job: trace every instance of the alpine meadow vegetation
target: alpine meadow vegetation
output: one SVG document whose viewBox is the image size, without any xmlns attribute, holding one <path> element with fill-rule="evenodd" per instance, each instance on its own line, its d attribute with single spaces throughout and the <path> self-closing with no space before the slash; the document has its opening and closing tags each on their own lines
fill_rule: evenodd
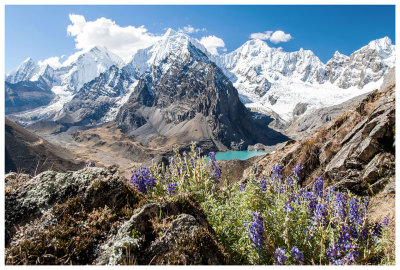
<svg viewBox="0 0 400 270">
<path fill-rule="evenodd" d="M 381 222 L 371 222 L 367 215 L 368 200 L 349 193 L 338 192 L 331 187 L 326 187 L 322 178 L 316 178 L 312 186 L 302 187 L 299 182 L 299 175 L 302 169 L 300 164 L 294 167 L 291 175 L 283 178 L 281 166 L 275 165 L 270 175 L 257 178 L 253 175 L 247 175 L 247 181 L 240 183 L 231 183 L 229 178 L 221 179 L 222 166 L 215 160 L 215 152 L 208 153 L 209 162 L 199 147 L 192 143 L 191 152 L 181 154 L 175 148 L 175 155 L 169 159 L 169 165 L 160 164 L 134 171 L 130 183 L 146 196 L 169 196 L 172 201 L 177 194 L 192 193 L 203 209 L 220 242 L 228 253 L 231 264 L 304 265 L 342 265 L 365 264 L 385 264 L 390 260 L 385 252 L 390 244 L 387 217 Z"/>
</svg>

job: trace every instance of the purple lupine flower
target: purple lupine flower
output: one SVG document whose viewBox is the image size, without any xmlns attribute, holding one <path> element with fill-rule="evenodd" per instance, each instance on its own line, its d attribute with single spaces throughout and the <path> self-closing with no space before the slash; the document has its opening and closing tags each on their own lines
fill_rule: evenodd
<svg viewBox="0 0 400 270">
<path fill-rule="evenodd" d="M 274 259 L 274 264 L 277 265 L 284 265 L 287 259 L 286 252 L 286 250 L 282 248 L 278 248 L 275 250 Z"/>
<path fill-rule="evenodd" d="M 326 212 L 327 205 L 325 204 L 318 203 L 315 208 L 314 215 L 314 226 L 319 226 L 324 224 L 327 213 L 327 210 Z"/>
<path fill-rule="evenodd" d="M 330 204 L 332 200 L 332 196 L 334 193 L 334 187 L 332 186 L 333 187 L 329 187 L 325 189 L 324 196 L 324 200 Z"/>
<path fill-rule="evenodd" d="M 296 263 L 301 264 L 303 264 L 304 260 L 304 254 L 299 250 L 297 246 L 294 246 L 291 250 L 291 254 L 294 259 Z"/>
<path fill-rule="evenodd" d="M 197 152 L 201 152 L 202 150 L 202 148 L 200 147 L 196 147 L 195 150 Z"/>
<path fill-rule="evenodd" d="M 268 183 L 266 178 L 264 177 L 266 176 L 262 176 L 259 182 L 259 184 L 263 191 L 267 191 L 268 189 Z"/>
<path fill-rule="evenodd" d="M 299 163 L 292 169 L 293 171 L 293 173 L 296 178 L 299 179 L 301 171 L 301 165 Z"/>
<path fill-rule="evenodd" d="M 283 209 L 285 212 L 290 212 L 294 211 L 293 207 L 292 206 L 290 200 L 289 202 L 285 202 Z"/>
<path fill-rule="evenodd" d="M 218 163 L 214 163 L 213 166 L 214 166 L 214 170 L 213 175 L 212 175 L 214 179 L 216 184 L 217 184 L 221 181 L 218 180 L 221 178 L 222 172 L 222 165 Z"/>
<path fill-rule="evenodd" d="M 215 161 L 215 157 L 216 153 L 215 152 L 211 152 L 210 151 L 209 156 L 211 162 Z"/>
<path fill-rule="evenodd" d="M 271 176 L 272 180 L 279 181 L 282 177 L 282 166 L 278 165 L 274 165 L 272 168 Z"/>
<path fill-rule="evenodd" d="M 297 195 L 297 202 L 299 206 L 300 204 L 301 206 L 302 202 L 304 195 L 302 192 L 299 192 Z"/>
<path fill-rule="evenodd" d="M 334 207 L 335 212 L 335 216 L 339 217 L 341 221 L 344 221 L 346 217 L 347 213 L 346 214 L 347 196 L 343 193 L 339 193 L 336 195 Z"/>
<path fill-rule="evenodd" d="M 195 162 L 193 158 L 191 158 L 190 161 L 190 163 L 193 169 L 195 166 Z"/>
<path fill-rule="evenodd" d="M 291 176 L 287 178 L 287 183 L 290 185 L 288 186 L 293 186 L 294 180 L 292 176 Z"/>
<path fill-rule="evenodd" d="M 168 183 L 167 188 L 167 192 L 170 196 L 171 195 L 176 193 L 177 184 L 176 183 L 171 181 L 171 182 Z"/>
<path fill-rule="evenodd" d="M 137 171 L 134 171 L 132 176 L 131 179 L 130 183 L 136 187 L 139 191 L 143 193 L 147 193 L 150 188 L 154 186 L 155 186 L 155 179 L 149 169 L 150 168 L 145 168 L 141 168 Z"/>
<path fill-rule="evenodd" d="M 351 238 L 356 239 L 357 239 L 359 235 L 358 236 L 358 231 L 356 225 L 352 224 L 350 227 L 350 234 Z"/>
<path fill-rule="evenodd" d="M 239 190 L 242 191 L 246 188 L 246 183 L 244 183 L 239 186 Z"/>
<path fill-rule="evenodd" d="M 383 227 L 387 227 L 389 223 L 389 219 L 388 216 L 385 216 L 382 221 L 381 224 Z"/>
<path fill-rule="evenodd" d="M 348 226 L 343 225 L 340 232 L 339 231 L 339 236 L 338 243 L 340 247 L 344 248 L 347 244 L 351 243 L 351 228 Z"/>
<path fill-rule="evenodd" d="M 257 249 L 262 250 L 264 241 L 263 233 L 264 233 L 263 219 L 261 216 L 260 212 L 256 211 L 252 212 L 253 217 L 253 221 L 250 225 L 249 229 L 250 235 L 250 239 L 252 243 Z"/>
<path fill-rule="evenodd" d="M 356 263 L 357 260 L 359 256 L 359 253 L 357 252 L 356 245 L 351 245 L 348 247 L 348 251 L 345 257 L 344 258 L 345 263 L 350 265 Z"/>
<path fill-rule="evenodd" d="M 358 200 L 357 199 L 353 197 L 350 201 L 349 204 L 349 209 L 348 214 L 349 220 L 351 224 L 355 224 L 362 225 L 363 222 L 361 218 L 360 217 Z"/>
<path fill-rule="evenodd" d="M 338 260 L 334 260 L 333 263 L 335 265 L 344 265 L 345 263 L 343 259 L 336 259 Z"/>
<path fill-rule="evenodd" d="M 93 167 L 94 165 L 90 160 L 85 166 L 86 168 L 89 167 Z"/>
<path fill-rule="evenodd" d="M 326 252 L 326 254 L 329 260 L 333 263 L 337 260 L 336 259 L 340 256 L 340 252 L 338 246 L 333 244 L 334 243 L 330 243 L 328 248 Z"/>
<path fill-rule="evenodd" d="M 323 196 L 323 179 L 320 177 L 319 177 L 315 179 L 314 186 L 314 191 L 315 197 L 319 197 L 322 198 Z"/>
<path fill-rule="evenodd" d="M 308 202 L 309 202 L 309 207 L 310 213 L 314 213 L 316 205 L 317 205 L 317 199 L 314 197 L 312 192 L 307 192 L 305 193 L 304 194 L 304 200 Z"/>
<path fill-rule="evenodd" d="M 382 225 L 379 223 L 377 222 L 376 221 L 372 230 L 373 231 L 373 235 L 378 238 L 380 238 L 382 234 Z"/>
<path fill-rule="evenodd" d="M 368 223 L 367 221 L 361 230 L 359 236 L 360 239 L 366 239 L 368 236 L 370 232 L 370 228 L 368 224 Z"/>
</svg>

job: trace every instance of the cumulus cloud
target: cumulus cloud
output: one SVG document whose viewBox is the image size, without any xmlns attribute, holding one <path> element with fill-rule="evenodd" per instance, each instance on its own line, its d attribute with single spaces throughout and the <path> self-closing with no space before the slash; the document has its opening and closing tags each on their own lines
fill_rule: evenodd
<svg viewBox="0 0 400 270">
<path fill-rule="evenodd" d="M 202 37 L 199 42 L 212 54 L 217 55 L 218 53 L 218 48 L 222 48 L 222 50 L 224 50 L 225 44 L 223 40 L 213 35 L 209 36 Z"/>
<path fill-rule="evenodd" d="M 286 34 L 286 33 L 280 30 L 276 30 L 278 31 L 266 31 L 262 33 L 252 33 L 250 36 L 251 39 L 257 39 L 266 40 L 270 40 L 271 42 L 276 44 L 282 42 L 286 42 L 292 39 L 292 37 L 290 34 Z"/>
<path fill-rule="evenodd" d="M 188 25 L 184 27 L 179 29 L 178 31 L 190 34 L 195 33 L 201 32 L 205 32 L 206 30 L 206 28 L 195 28 L 191 25 Z"/>
<path fill-rule="evenodd" d="M 267 40 L 272 36 L 270 35 L 274 32 L 272 31 L 266 31 L 262 33 L 252 33 L 250 36 L 251 39 L 256 39 Z"/>
<path fill-rule="evenodd" d="M 271 42 L 276 44 L 282 42 L 286 42 L 292 39 L 292 36 L 289 34 L 287 34 L 280 30 L 279 30 L 277 31 L 276 31 L 271 35 L 270 40 Z"/>
<path fill-rule="evenodd" d="M 75 46 L 77 49 L 88 50 L 95 46 L 103 46 L 119 56 L 126 61 L 138 50 L 150 46 L 161 37 L 148 32 L 148 30 L 143 26 L 136 27 L 134 26 L 128 26 L 124 27 L 120 26 L 113 21 L 104 17 L 96 19 L 95 21 L 87 21 L 83 15 L 71 14 L 69 16 L 71 23 L 67 28 L 67 33 L 75 38 Z"/>
</svg>

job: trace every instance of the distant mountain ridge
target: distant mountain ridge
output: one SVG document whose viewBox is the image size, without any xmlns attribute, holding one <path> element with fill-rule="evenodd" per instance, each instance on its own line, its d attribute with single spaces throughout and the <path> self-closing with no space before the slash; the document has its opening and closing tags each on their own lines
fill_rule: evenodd
<svg viewBox="0 0 400 270">
<path fill-rule="evenodd" d="M 395 66 L 395 47 L 389 38 L 375 40 L 348 56 L 336 52 L 330 60 L 325 64 L 311 51 L 301 49 L 295 52 L 285 52 L 280 48 L 270 48 L 266 42 L 259 40 L 250 40 L 234 51 L 216 58 L 216 62 L 225 72 L 244 99 L 246 106 L 274 112 L 287 121 L 293 120 L 293 111 L 298 103 L 306 104 L 307 108 L 304 112 L 340 103 L 358 95 L 363 94 L 379 87 L 388 69 Z"/>
<path fill-rule="evenodd" d="M 42 119 L 66 121 L 68 115 L 75 114 L 71 121 L 82 116 L 77 116 L 75 111 L 71 109 L 71 102 L 84 99 L 83 92 L 88 91 L 98 100 L 92 104 L 97 112 L 100 100 L 102 104 L 101 109 L 102 113 L 90 124 L 97 124 L 115 119 L 121 107 L 129 100 L 129 96 L 135 91 L 132 85 L 147 72 L 164 72 L 167 66 L 162 62 L 169 58 L 178 63 L 184 59 L 181 54 L 189 44 L 202 53 L 205 60 L 215 63 L 224 73 L 238 90 L 240 99 L 248 108 L 273 116 L 277 116 L 284 121 L 289 121 L 320 108 L 335 105 L 379 87 L 383 77 L 389 68 L 395 66 L 395 47 L 387 37 L 373 41 L 349 56 L 336 52 L 325 65 L 312 51 L 301 49 L 295 52 L 285 52 L 280 48 L 269 47 L 267 43 L 261 40 L 249 40 L 236 50 L 224 55 L 211 55 L 199 41 L 183 33 L 168 29 L 162 38 L 150 47 L 138 51 L 129 63 L 124 64 L 120 58 L 103 47 L 95 47 L 88 51 L 72 56 L 60 66 L 53 67 L 43 62 L 37 63 L 31 59 L 27 59 L 15 70 L 6 75 L 6 82 L 11 83 L 39 81 L 53 91 L 55 96 L 49 105 L 38 104 L 39 107 L 8 116 L 22 124 L 28 125 Z M 124 72 L 123 81 L 118 87 L 127 89 L 117 90 L 120 96 L 111 98 L 109 94 L 113 84 L 104 81 L 104 77 L 113 72 Z M 84 108 L 91 108 L 90 102 L 86 100 Z M 163 66 L 164 70 L 153 67 Z M 110 71 L 111 66 L 115 66 L 114 71 Z M 80 114 L 85 114 L 83 107 Z"/>
</svg>

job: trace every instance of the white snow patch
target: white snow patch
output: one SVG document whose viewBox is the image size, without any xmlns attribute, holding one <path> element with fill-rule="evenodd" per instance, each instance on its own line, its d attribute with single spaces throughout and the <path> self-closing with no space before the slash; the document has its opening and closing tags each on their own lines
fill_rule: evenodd
<svg viewBox="0 0 400 270">
<path fill-rule="evenodd" d="M 293 111 L 297 103 L 304 103 L 308 104 L 306 114 L 320 108 L 339 104 L 352 98 L 379 88 L 382 83 L 383 77 L 379 80 L 368 84 L 361 89 L 355 87 L 351 87 L 347 89 L 340 88 L 330 83 L 320 84 L 322 85 L 299 82 L 288 82 L 282 83 L 278 86 L 272 86 L 270 90 L 261 98 L 257 95 L 253 93 L 243 91 L 243 82 L 241 85 L 237 85 L 238 88 L 242 88 L 241 94 L 246 96 L 253 102 L 245 104 L 246 107 L 261 110 L 269 109 L 275 112 L 286 121 L 290 121 L 293 117 Z M 273 106 L 268 99 L 269 96 L 273 96 L 278 99 Z"/>
<path fill-rule="evenodd" d="M 115 120 L 116 117 L 121 107 L 127 102 L 128 102 L 129 98 L 133 92 L 135 88 L 138 83 L 138 81 L 135 82 L 129 86 L 129 89 L 125 95 L 122 95 L 116 99 L 115 105 L 108 111 L 106 115 L 102 117 L 99 121 L 100 123 L 104 123 L 109 122 Z"/>
</svg>

